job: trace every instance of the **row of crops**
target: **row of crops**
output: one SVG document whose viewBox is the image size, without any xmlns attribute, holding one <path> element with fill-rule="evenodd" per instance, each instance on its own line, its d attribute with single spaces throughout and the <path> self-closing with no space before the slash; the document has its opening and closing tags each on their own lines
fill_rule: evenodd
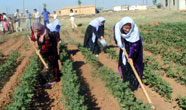
<svg viewBox="0 0 186 110">
<path fill-rule="evenodd" d="M 83 93 L 82 92 L 84 88 L 80 83 L 80 79 L 78 75 L 77 76 L 76 71 L 73 67 L 72 61 L 68 53 L 67 48 L 64 42 L 62 42 L 60 46 L 60 59 L 63 68 L 61 69 L 61 73 L 63 73 L 62 80 L 62 91 L 63 97 L 62 95 L 63 103 L 64 107 L 68 108 L 70 110 L 87 110 L 88 107 L 87 106 L 85 103 L 85 97 Z"/>
<path fill-rule="evenodd" d="M 166 99 L 170 100 L 172 97 L 172 89 L 171 85 L 161 78 L 162 75 L 166 74 L 167 77 L 173 78 L 178 82 L 183 85 L 185 85 L 186 83 L 186 74 L 185 61 L 186 57 L 185 50 L 186 37 L 183 35 L 186 35 L 184 31 L 186 26 L 186 24 L 180 23 L 172 23 L 168 24 L 160 23 L 162 24 L 151 26 L 153 25 L 146 25 L 140 26 L 141 32 L 142 38 L 143 36 L 144 45 L 144 49 L 149 51 L 155 55 L 159 55 L 160 54 L 163 60 L 163 65 L 159 63 L 156 59 L 150 56 L 144 56 L 145 69 L 144 71 L 143 82 L 154 90 Z M 110 48 L 108 48 L 105 52 L 110 53 L 109 56 L 114 59 L 118 60 L 118 56 L 114 49 Z M 184 101 L 184 97 L 180 98 L 178 98 L 180 107 L 182 108 L 185 103 Z M 113 33 L 105 33 L 109 36 L 111 36 L 109 40 L 113 39 L 112 34 Z M 74 43 L 69 43 L 72 44 L 76 44 Z M 111 32 L 113 31 L 109 31 L 107 32 Z M 74 40 L 72 39 L 73 40 L 68 40 L 70 41 Z M 82 38 L 81 35 L 80 38 Z"/>
<path fill-rule="evenodd" d="M 180 24 L 180 26 L 176 24 L 162 24 L 154 26 L 148 25 L 143 26 L 142 30 L 142 34 L 144 42 L 144 48 L 149 51 L 153 53 L 162 55 L 165 64 L 170 66 L 164 67 L 155 59 L 149 56 L 144 56 L 144 63 L 145 65 L 143 78 L 143 82 L 166 99 L 170 100 L 172 97 L 172 88 L 169 83 L 168 83 L 161 78 L 162 73 L 156 73 L 160 70 L 169 77 L 174 78 L 180 83 L 184 85 L 186 84 L 186 70 L 184 66 L 185 64 L 185 57 L 184 48 L 185 38 L 181 37 L 186 33 L 183 30 L 186 26 L 185 24 Z M 133 93 L 128 87 L 128 83 L 124 83 L 118 76 L 115 72 L 107 67 L 101 64 L 95 56 L 87 49 L 79 45 L 78 47 L 84 56 L 87 61 L 95 70 L 94 74 L 96 73 L 97 76 L 105 82 L 105 85 L 111 93 L 117 100 L 122 110 L 151 110 L 151 106 L 148 104 L 144 106 L 142 100 L 137 100 Z M 63 73 L 62 80 L 62 100 L 64 107 L 70 110 L 86 110 L 90 108 L 87 105 L 85 100 L 86 96 L 82 92 L 84 88 L 80 82 L 80 78 L 77 73 L 73 66 L 73 62 L 70 57 L 66 46 L 63 41 L 60 47 L 60 61 L 62 62 L 62 66 L 61 73 Z M 23 110 L 32 108 L 29 105 L 32 103 L 33 99 L 35 87 L 38 82 L 37 79 L 39 75 L 41 69 L 41 65 L 39 62 L 38 57 L 33 57 L 31 62 L 25 70 L 24 75 L 21 79 L 21 83 L 17 88 L 12 99 L 13 103 L 12 103 L 5 108 L 8 110 Z M 2 65 L 0 67 L 0 79 L 2 79 L 4 75 L 7 71 L 12 73 L 12 68 L 15 68 L 16 64 L 16 61 L 20 54 L 16 53 L 9 56 L 7 61 Z M 179 96 L 177 99 L 179 105 L 182 110 L 186 109 L 186 97 Z M 112 48 L 108 48 L 106 51 L 112 59 L 118 60 L 118 55 L 116 51 Z M 177 37 L 168 38 L 170 34 Z M 175 53 L 171 53 L 171 49 L 175 50 L 176 54 Z M 177 65 L 171 65 L 173 61 Z M 173 30 L 180 32 L 176 34 Z M 176 70 L 175 70 L 171 67 L 176 67 Z M 167 27 L 171 27 L 175 27 L 170 29 Z M 167 52 L 166 55 L 165 57 L 164 52 Z M 176 40 L 172 42 L 171 39 Z M 163 32 L 165 34 L 159 34 Z M 176 57 L 178 59 L 172 59 Z M 172 39 L 174 38 L 178 40 Z M 181 48 L 177 50 L 177 48 Z"/>
<path fill-rule="evenodd" d="M 0 81 L 7 75 L 5 74 L 12 73 L 17 64 L 17 62 L 16 64 L 18 57 L 21 55 L 17 52 L 13 52 L 12 54 L 8 56 L 8 58 L 4 63 L 4 64 L 0 66 Z"/>
<path fill-rule="evenodd" d="M 171 99 L 172 89 L 168 83 L 160 78 L 160 76 L 159 76 L 153 72 L 154 68 L 155 65 L 153 64 L 154 65 L 150 64 L 150 63 L 152 59 L 150 57 L 146 57 L 144 60 L 144 67 L 143 78 L 143 82 L 147 85 L 148 85 L 154 90 L 162 96 L 168 99 Z M 120 55 L 117 55 L 116 50 L 109 48 L 111 49 L 107 49 L 106 52 L 109 54 L 110 58 L 115 58 L 113 59 L 118 60 L 118 56 Z"/>
<path fill-rule="evenodd" d="M 151 110 L 151 106 L 149 104 L 143 105 L 142 106 L 143 102 L 144 101 L 138 100 L 137 101 L 134 95 L 131 90 L 131 89 L 128 88 L 128 83 L 123 83 L 123 81 L 118 77 L 117 76 L 118 73 L 116 73 L 112 70 L 105 66 L 101 64 L 100 63 L 95 55 L 93 55 L 91 51 L 88 49 L 81 46 L 79 46 L 79 50 L 81 51 L 88 63 L 90 63 L 95 70 L 96 71 L 92 73 L 94 74 L 97 73 L 97 74 L 105 83 L 105 85 L 112 94 L 117 99 L 120 106 L 122 110 Z"/>
<path fill-rule="evenodd" d="M 144 49 L 149 51 L 155 54 L 160 54 L 162 57 L 164 64 L 169 66 L 161 68 L 166 72 L 168 77 L 175 78 L 180 84 L 185 85 L 186 83 L 186 70 L 185 66 L 186 58 L 186 52 L 185 48 L 186 48 L 185 42 L 186 44 L 186 39 L 185 35 L 186 35 L 185 31 L 186 27 L 186 24 L 180 23 L 174 23 L 169 24 L 160 23 L 162 24 L 151 26 L 153 25 L 147 25 L 141 26 L 143 39 L 144 43 Z M 173 62 L 175 63 L 173 66 Z M 174 70 L 172 69 L 175 68 Z"/>
<path fill-rule="evenodd" d="M 10 77 L 11 76 L 12 76 L 15 70 L 15 69 L 19 62 L 18 63 L 18 59 L 20 55 L 18 52 L 14 52 L 12 53 L 8 56 L 4 56 L 3 54 L 0 54 L 0 58 L 4 59 L 2 60 L 0 60 L 1 61 L 0 70 L 0 87 L 3 87 L 6 82 L 7 82 Z"/>
<path fill-rule="evenodd" d="M 69 56 L 67 52 L 67 49 L 64 43 L 64 41 L 60 46 L 60 60 L 62 63 L 62 67 L 61 72 L 63 73 L 62 80 L 62 100 L 64 107 L 70 110 L 87 110 L 87 105 L 85 102 L 85 97 L 83 93 L 82 92 L 84 88 L 80 84 L 80 80 L 78 75 L 77 77 L 76 71 L 73 67 L 72 63 L 73 63 Z M 39 82 L 38 80 L 41 69 L 42 68 L 38 58 L 36 55 L 35 57 L 33 57 L 31 62 L 27 67 L 24 72 L 24 76 L 20 79 L 22 81 L 21 82 L 14 92 L 13 94 L 13 98 L 12 99 L 13 103 L 12 103 L 7 106 L 6 107 L 7 110 L 23 110 L 32 109 L 31 105 L 35 94 L 35 89 Z"/>
<path fill-rule="evenodd" d="M 154 90 L 160 94 L 160 95 L 169 100 L 171 100 L 172 96 L 172 88 L 169 83 L 167 83 L 164 79 L 163 81 L 160 77 L 161 73 L 156 73 L 152 72 L 152 70 L 154 71 L 158 70 L 163 69 L 156 60 L 156 59 L 153 58 L 149 56 L 146 56 L 144 60 L 145 68 L 144 66 L 143 80 L 144 84 L 148 85 Z M 181 97 L 183 96 L 178 95 L 177 99 L 178 105 L 179 105 L 181 110 L 182 110 L 186 109 L 186 97 Z M 115 55 L 117 54 L 116 51 L 113 49 L 110 48 L 105 51 L 109 54 L 109 57 L 114 59 L 117 60 L 118 60 L 118 56 Z"/>
<path fill-rule="evenodd" d="M 173 78 L 178 82 L 183 85 L 185 85 L 186 83 L 186 70 L 185 66 L 186 54 L 185 47 L 186 39 L 185 34 L 186 24 L 180 23 L 170 23 L 164 24 L 166 23 L 161 23 L 157 25 L 144 25 L 140 26 L 141 33 L 144 43 L 144 49 L 148 51 L 149 51 L 155 55 L 161 55 L 161 56 L 163 60 L 163 64 L 159 65 L 161 64 L 156 60 L 158 59 L 153 58 L 150 56 L 144 56 L 144 65 L 145 63 L 143 81 L 145 84 L 150 86 L 154 90 L 167 99 L 171 99 L 172 97 L 172 88 L 170 84 L 165 81 L 161 79 L 161 75 L 167 74 L 165 75 L 169 77 Z M 115 50 L 111 48 L 109 48 L 105 51 L 110 54 L 109 55 L 111 59 L 112 58 L 118 60 L 118 56 Z M 177 103 L 180 105 L 180 108 L 185 109 L 186 103 L 185 97 L 180 97 L 176 99 L 180 102 Z"/>
<path fill-rule="evenodd" d="M 39 62 L 38 61 L 38 57 L 34 56 L 36 57 L 33 57 L 31 63 L 29 64 L 24 72 L 24 76 L 21 78 L 21 82 L 14 92 L 13 98 L 12 99 L 13 103 L 12 103 L 5 108 L 8 110 L 28 110 L 30 107 L 31 101 L 32 103 L 32 98 L 34 95 L 34 93 L 35 87 L 38 82 L 38 80 L 37 79 L 39 74 L 40 68 L 41 67 Z"/>
</svg>

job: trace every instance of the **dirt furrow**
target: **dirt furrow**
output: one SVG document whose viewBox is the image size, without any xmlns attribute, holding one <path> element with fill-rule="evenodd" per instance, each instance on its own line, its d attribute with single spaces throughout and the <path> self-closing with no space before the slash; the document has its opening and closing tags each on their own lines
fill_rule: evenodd
<svg viewBox="0 0 186 110">
<path fill-rule="evenodd" d="M 157 110 L 177 110 L 174 108 L 175 104 L 172 104 L 175 102 L 166 102 L 164 98 L 159 95 L 159 94 L 154 91 L 150 90 L 152 89 L 147 86 L 145 86 L 146 89 L 152 101 L 154 106 L 155 106 Z M 116 61 L 111 61 L 113 60 L 109 59 L 107 54 L 105 54 L 101 53 L 99 56 L 99 61 L 106 66 L 117 72 L 118 72 L 117 67 L 118 65 Z M 142 88 L 139 88 L 138 90 L 134 92 L 135 95 L 137 99 L 141 99 L 145 102 L 143 103 L 148 103 L 148 102 L 142 90 Z"/>
<path fill-rule="evenodd" d="M 35 95 L 33 99 L 33 101 L 31 107 L 32 110 L 62 110 L 64 109 L 62 103 L 61 99 L 62 95 L 61 93 L 62 93 L 61 81 L 59 82 L 58 82 L 54 84 L 50 87 L 38 86 L 35 91 Z"/>
<path fill-rule="evenodd" d="M 109 93 L 105 87 L 104 82 L 99 79 L 100 78 L 92 77 L 91 72 L 93 70 L 89 64 L 84 63 L 85 61 L 83 55 L 78 50 L 78 52 L 71 56 L 73 60 L 76 64 L 75 66 L 80 67 L 78 68 L 80 73 L 77 74 L 79 74 L 83 77 L 86 83 L 88 84 L 90 92 L 90 96 L 92 96 L 92 101 L 96 101 L 93 103 L 97 105 L 92 106 L 93 107 L 88 109 L 93 110 L 99 109 L 104 110 L 119 110 L 120 108 L 120 107 L 116 99 Z M 71 51 L 79 49 L 75 46 L 68 46 L 68 50 L 72 50 Z M 89 106 L 90 108 L 91 106 L 91 105 Z"/>
<path fill-rule="evenodd" d="M 5 55 L 11 54 L 10 53 L 13 49 L 14 51 L 22 47 L 24 43 L 24 36 L 22 36 L 18 38 L 13 40 L 12 38 L 10 41 L 11 42 L 6 42 L 4 43 L 8 45 L 6 45 L 1 47 L 0 51 Z"/>
<path fill-rule="evenodd" d="M 0 108 L 2 108 L 6 106 L 7 104 L 11 103 L 10 97 L 11 98 L 13 94 L 13 90 L 14 92 L 19 84 L 20 80 L 19 80 L 22 76 L 25 69 L 30 60 L 30 59 L 29 57 L 25 57 L 20 64 L 16 69 L 16 71 L 11 77 L 9 80 L 4 86 L 1 91 L 0 96 Z"/>
</svg>

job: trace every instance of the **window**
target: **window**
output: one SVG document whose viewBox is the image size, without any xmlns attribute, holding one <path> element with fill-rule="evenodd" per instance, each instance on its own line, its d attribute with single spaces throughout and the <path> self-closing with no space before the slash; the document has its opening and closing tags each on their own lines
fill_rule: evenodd
<svg viewBox="0 0 186 110">
<path fill-rule="evenodd" d="M 173 6 L 175 6 L 175 0 L 173 0 Z"/>
<path fill-rule="evenodd" d="M 75 10 L 75 13 L 77 13 L 77 10 Z"/>
<path fill-rule="evenodd" d="M 61 11 L 59 11 L 59 14 L 61 14 Z"/>
<path fill-rule="evenodd" d="M 168 0 L 165 1 L 165 5 L 167 8 L 168 4 Z"/>
</svg>

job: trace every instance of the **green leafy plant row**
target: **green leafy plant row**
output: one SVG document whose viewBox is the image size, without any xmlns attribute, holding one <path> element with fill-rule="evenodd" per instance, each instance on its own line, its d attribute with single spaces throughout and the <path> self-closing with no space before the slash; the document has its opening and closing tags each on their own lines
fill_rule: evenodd
<svg viewBox="0 0 186 110">
<path fill-rule="evenodd" d="M 63 101 L 63 105 L 70 110 L 87 110 L 87 105 L 85 103 L 85 99 L 83 94 L 81 94 L 81 89 L 82 89 L 80 85 L 80 80 L 76 73 L 75 69 L 73 68 L 72 61 L 70 58 L 70 57 L 67 52 L 67 48 L 63 41 L 60 46 L 60 60 L 62 64 L 62 68 L 61 71 L 63 73 L 62 80 L 62 88 L 63 88 L 62 92 L 63 96 L 62 97 Z"/>
<path fill-rule="evenodd" d="M 5 77 L 7 73 L 10 73 L 14 71 L 14 69 L 17 65 L 17 62 L 16 64 L 18 57 L 21 55 L 17 52 L 13 52 L 8 58 L 3 65 L 0 66 L 0 81 Z"/>
<path fill-rule="evenodd" d="M 178 53 L 174 52 L 169 52 L 165 51 L 168 49 L 166 47 L 162 46 L 160 47 L 156 45 L 152 44 L 145 44 L 144 46 L 145 50 L 147 50 L 157 55 L 157 54 L 161 54 L 163 56 L 163 60 L 165 64 L 169 64 L 169 67 L 168 68 L 164 68 L 165 71 L 168 77 L 174 78 L 180 83 L 183 85 L 185 85 L 186 83 L 186 68 L 180 64 L 176 62 L 178 62 L 185 63 L 186 61 L 186 60 L 182 55 L 181 57 Z M 176 67 L 176 71 L 173 71 L 170 61 L 173 61 L 177 63 Z M 183 54 L 184 56 L 186 55 L 184 54 Z"/>
<path fill-rule="evenodd" d="M 161 47 L 159 44 L 159 46 L 155 44 L 145 44 L 144 47 L 144 49 L 149 51 L 155 54 L 161 54 L 164 60 L 168 61 L 172 61 L 176 63 L 176 64 L 180 64 L 185 65 L 186 59 L 185 51 L 180 52 L 182 53 L 178 53 L 175 51 L 171 51 L 173 50 L 169 51 L 168 48 L 168 46 L 162 45 Z"/>
<path fill-rule="evenodd" d="M 143 41 L 147 43 L 148 44 L 144 45 L 145 49 L 150 51 L 153 53 L 157 54 L 161 54 L 167 60 L 175 62 L 175 63 L 185 65 L 186 59 L 186 53 L 185 49 L 186 47 L 185 42 L 186 44 L 186 38 L 184 35 L 186 34 L 185 30 L 186 24 L 178 22 L 179 23 L 161 23 L 157 25 L 151 26 L 153 25 L 145 25 L 141 26 L 141 34 L 143 37 Z"/>
<path fill-rule="evenodd" d="M 145 59 L 144 57 L 144 68 L 143 77 L 143 81 L 145 84 L 151 86 L 149 87 L 153 87 L 151 88 L 160 94 L 160 95 L 168 99 L 171 99 L 172 95 L 172 88 L 171 88 L 169 83 L 168 83 L 164 80 L 159 77 L 158 75 L 153 72 L 155 69 L 154 65 L 150 63 L 151 59 L 150 61 L 151 58 L 150 57 L 146 57 Z"/>
<path fill-rule="evenodd" d="M 38 62 L 38 58 L 36 55 L 34 58 L 33 56 L 31 63 L 29 64 L 24 72 L 24 76 L 21 78 L 21 82 L 20 84 L 15 91 L 12 99 L 13 103 L 12 103 L 6 107 L 6 110 L 27 110 L 31 107 L 30 106 L 32 99 L 33 95 L 34 97 L 34 92 L 35 86 L 38 81 L 37 79 L 39 74 L 40 69 L 39 60 Z"/>
<path fill-rule="evenodd" d="M 110 58 L 117 60 L 119 59 L 119 57 L 116 52 L 116 51 L 111 48 L 106 48 L 106 53 L 108 53 Z"/>
<path fill-rule="evenodd" d="M 175 70 L 173 70 L 173 66 L 172 65 L 168 63 L 169 66 L 168 67 L 164 67 L 160 66 L 158 62 L 156 61 L 157 60 L 151 57 L 146 57 L 144 58 L 148 59 L 148 65 L 150 65 L 151 69 L 154 70 L 163 70 L 164 72 L 168 77 L 176 79 L 176 81 L 183 85 L 186 85 L 186 68 L 182 67 L 179 65 L 175 65 Z"/>
<path fill-rule="evenodd" d="M 179 107 L 180 105 L 180 110 L 186 110 L 186 96 L 184 97 L 178 96 L 177 100 L 178 102 Z"/>
<path fill-rule="evenodd" d="M 160 69 L 160 68 L 157 64 L 157 63 L 153 65 L 147 63 L 150 63 L 148 62 L 150 58 L 145 58 L 145 60 L 144 64 L 145 64 L 144 68 L 143 77 L 143 81 L 145 84 L 150 86 L 151 87 L 162 96 L 169 99 L 171 98 L 172 91 L 172 87 L 171 89 L 170 84 L 163 80 L 158 76 L 154 73 L 153 72 L 154 69 Z M 114 59 L 117 59 L 118 57 L 113 56 Z M 112 54 L 108 53 L 108 54 L 112 56 Z M 113 51 L 115 51 L 114 49 Z"/>
<path fill-rule="evenodd" d="M 1 37 L 0 40 L 0 44 L 5 43 L 3 42 L 7 41 L 7 37 Z"/>
<path fill-rule="evenodd" d="M 154 42 L 155 44 L 155 42 L 159 44 L 159 43 L 163 43 L 165 45 L 170 46 L 176 48 L 174 49 L 181 48 L 183 50 L 186 46 L 184 45 L 186 41 L 185 42 L 186 38 L 183 36 L 186 34 L 185 29 L 186 29 L 186 25 L 185 23 L 177 22 L 175 23 L 160 23 L 157 25 L 144 25 L 140 27 L 142 36 L 143 36 L 143 40 L 146 42 L 150 43 Z M 151 41 L 153 42 L 148 42 Z"/>
<path fill-rule="evenodd" d="M 79 46 L 79 49 L 83 54 L 88 63 L 90 63 L 96 70 L 96 71 L 100 77 L 105 83 L 106 86 L 113 95 L 113 96 L 117 98 L 118 102 L 120 105 L 122 110 L 151 110 L 151 106 L 148 104 L 143 106 L 142 104 L 144 102 L 140 100 L 138 101 L 137 101 L 134 95 L 131 90 L 131 89 L 128 88 L 128 83 L 124 83 L 120 78 L 115 75 L 118 73 L 112 72 L 114 71 L 106 67 L 101 65 L 98 60 L 88 49 L 81 46 Z"/>
<path fill-rule="evenodd" d="M 177 82 L 178 82 L 183 85 L 186 85 L 186 68 L 184 67 L 177 66 L 175 71 L 174 69 L 173 71 L 173 67 L 171 65 L 167 68 L 165 68 L 166 73 L 168 77 L 175 78 Z"/>
</svg>

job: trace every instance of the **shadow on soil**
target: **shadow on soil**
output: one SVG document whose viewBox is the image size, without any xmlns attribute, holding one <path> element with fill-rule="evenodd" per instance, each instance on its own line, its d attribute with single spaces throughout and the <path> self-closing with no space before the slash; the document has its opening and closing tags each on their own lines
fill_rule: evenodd
<svg viewBox="0 0 186 110">
<path fill-rule="evenodd" d="M 82 77 L 82 72 L 80 68 L 85 64 L 83 61 L 75 61 L 77 62 L 73 62 L 73 66 L 76 71 L 76 72 L 79 77 L 81 88 L 80 86 L 81 90 L 81 94 L 85 96 L 85 103 L 87 104 L 88 110 L 100 110 L 100 107 L 97 106 L 99 105 L 95 102 L 97 101 L 95 97 L 91 94 L 90 89 L 86 81 L 85 82 L 85 78 Z M 72 50 L 67 53 L 74 55 L 80 50 Z"/>
<path fill-rule="evenodd" d="M 39 85 L 36 87 L 35 93 L 35 97 L 34 95 L 30 110 L 51 110 L 51 103 L 55 100 L 52 100 L 50 99 L 48 93 L 44 90 L 47 89 L 43 86 Z"/>
</svg>

